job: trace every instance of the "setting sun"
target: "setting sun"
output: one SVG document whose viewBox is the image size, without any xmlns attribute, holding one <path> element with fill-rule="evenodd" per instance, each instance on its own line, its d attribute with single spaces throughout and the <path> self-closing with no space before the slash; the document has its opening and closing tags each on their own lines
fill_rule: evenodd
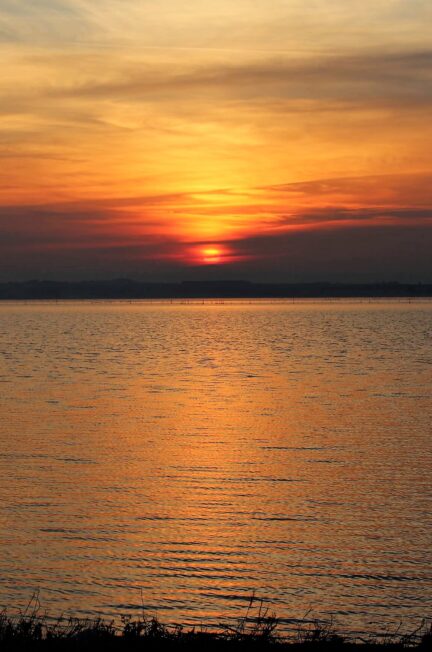
<svg viewBox="0 0 432 652">
<path fill-rule="evenodd" d="M 202 249 L 202 259 L 205 264 L 218 264 L 222 262 L 224 252 L 223 252 L 221 248 L 212 246 L 210 247 L 206 247 Z"/>
<path fill-rule="evenodd" d="M 184 262 L 189 265 L 197 267 L 208 266 L 228 265 L 246 260 L 247 256 L 241 252 L 237 251 L 235 247 L 217 243 L 218 244 L 202 244 L 186 248 L 181 255 Z"/>
</svg>

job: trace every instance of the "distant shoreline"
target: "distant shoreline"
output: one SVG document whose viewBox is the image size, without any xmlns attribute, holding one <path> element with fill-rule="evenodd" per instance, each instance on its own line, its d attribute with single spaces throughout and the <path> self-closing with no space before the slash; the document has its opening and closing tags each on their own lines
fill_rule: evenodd
<svg viewBox="0 0 432 652">
<path fill-rule="evenodd" d="M 432 284 L 386 283 L 352 284 L 348 283 L 258 283 L 243 281 L 213 281 L 170 283 L 153 283 L 124 279 L 116 279 L 107 281 L 78 281 L 74 282 L 56 281 L 42 281 L 36 280 L 21 282 L 0 283 L 0 301 L 65 300 L 158 300 L 162 301 L 179 300 L 223 300 L 236 299 L 240 300 L 317 299 L 423 299 L 432 298 Z"/>
</svg>

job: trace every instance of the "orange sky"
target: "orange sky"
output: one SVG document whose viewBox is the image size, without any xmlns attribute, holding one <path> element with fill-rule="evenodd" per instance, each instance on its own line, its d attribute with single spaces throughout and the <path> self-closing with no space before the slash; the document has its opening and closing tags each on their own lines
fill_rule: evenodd
<svg viewBox="0 0 432 652">
<path fill-rule="evenodd" d="M 412 278 L 432 281 L 427 245 L 432 245 L 431 151 L 432 50 L 430 46 L 431 3 L 418 0 L 318 0 L 308 4 L 298 0 L 160 0 L 156 3 L 134 0 L 38 0 L 35 6 L 4 0 L 0 9 L 0 47 L 2 59 L 0 86 L 0 260 L 0 278 L 113 276 L 124 274 L 159 279 L 214 273 L 239 276 L 301 280 L 305 278 Z"/>
</svg>

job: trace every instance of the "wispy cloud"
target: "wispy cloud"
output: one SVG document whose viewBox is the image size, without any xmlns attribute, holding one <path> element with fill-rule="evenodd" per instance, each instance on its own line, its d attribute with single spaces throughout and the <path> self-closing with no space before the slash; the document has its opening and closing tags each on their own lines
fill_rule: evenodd
<svg viewBox="0 0 432 652">
<path fill-rule="evenodd" d="M 357 47 L 390 46 L 396 42 L 408 47 L 416 43 L 427 43 L 430 37 L 428 29 L 432 16 L 431 4 L 425 0 L 349 0 L 318 0 L 306 8 L 303 0 L 272 0 L 271 7 L 266 0 L 208 0 L 160 0 L 156 3 L 140 2 L 133 0 L 40 0 L 30 3 L 19 0 L 2 0 L 0 11 L 0 29 L 10 37 L 22 42 L 43 43 L 62 43 L 64 47 L 78 42 L 96 45 L 119 42 L 127 43 L 131 46 L 141 44 L 163 47 L 232 48 L 238 51 L 249 49 L 287 49 L 314 50 L 324 49 L 331 51 L 356 43 Z"/>
<path fill-rule="evenodd" d="M 183 101 L 189 99 L 184 93 L 199 93 L 188 97 L 191 102 L 198 102 L 212 94 L 222 95 L 222 99 L 234 101 L 269 100 L 305 100 L 351 103 L 355 105 L 371 104 L 424 105 L 432 101 L 432 50 L 384 53 L 377 51 L 359 55 L 348 52 L 334 56 L 283 57 L 239 63 L 200 64 L 196 62 L 164 63 L 150 60 L 129 60 L 117 54 L 94 57 L 85 53 L 65 56 L 53 61 L 53 54 L 30 56 L 28 68 L 45 70 L 46 77 L 24 89 L 15 88 L 14 101 L 18 101 L 20 96 L 49 99 L 69 98 L 74 99 L 172 102 L 173 97 L 183 96 Z M 60 74 L 59 62 L 62 67 L 68 74 Z"/>
</svg>

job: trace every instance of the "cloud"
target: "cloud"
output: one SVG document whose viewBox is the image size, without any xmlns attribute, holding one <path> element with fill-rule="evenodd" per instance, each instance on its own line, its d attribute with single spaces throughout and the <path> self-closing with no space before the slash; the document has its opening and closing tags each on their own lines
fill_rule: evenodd
<svg viewBox="0 0 432 652">
<path fill-rule="evenodd" d="M 348 282 L 375 281 L 390 281 L 394 280 L 415 282 L 432 280 L 432 263 L 430 255 L 432 244 L 432 229 L 430 225 L 412 224 L 394 225 L 371 225 L 366 228 L 355 224 L 343 229 L 297 231 L 290 233 L 281 234 L 277 237 L 261 236 L 254 238 L 246 238 L 236 244 L 237 250 L 250 257 L 251 262 L 244 262 L 243 271 L 246 276 L 260 279 L 302 282 L 323 280 Z M 259 251 L 259 257 L 253 257 Z"/>
<path fill-rule="evenodd" d="M 229 100 L 276 99 L 288 101 L 303 100 L 324 101 L 363 104 L 429 105 L 432 99 L 432 50 L 386 53 L 379 52 L 356 55 L 348 52 L 342 55 L 299 58 L 281 58 L 228 64 L 210 65 L 189 64 L 162 66 L 150 62 L 114 64 L 108 77 L 101 69 L 98 75 L 89 79 L 61 80 L 40 91 L 48 98 L 121 99 L 131 101 L 171 101 L 173 97 L 190 92 L 198 93 L 191 100 L 196 101 L 213 94 L 220 95 Z"/>
<path fill-rule="evenodd" d="M 24 78 L 29 78 L 27 85 L 15 84 L 7 85 L 2 112 L 28 110 L 28 102 L 68 100 L 141 102 L 148 103 L 170 103 L 177 97 L 183 104 L 189 101 L 198 104 L 203 101 L 258 101 L 295 103 L 308 101 L 317 104 L 328 103 L 334 108 L 337 103 L 349 106 L 363 106 L 428 107 L 432 99 L 432 50 L 354 53 L 349 51 L 333 56 L 326 55 L 301 57 L 285 56 L 244 60 L 200 63 L 193 59 L 164 61 L 144 56 L 132 58 L 121 52 L 94 55 L 84 50 L 71 54 L 48 52 L 30 53 L 14 61 Z M 83 118 L 88 120 L 91 116 L 84 113 Z"/>
<path fill-rule="evenodd" d="M 9 38 L 32 43 L 61 43 L 64 49 L 78 43 L 100 48 L 123 43 L 130 47 L 194 48 L 220 50 L 231 48 L 234 52 L 260 50 L 334 51 L 356 43 L 357 47 L 389 47 L 396 43 L 408 46 L 430 42 L 429 26 L 432 16 L 431 3 L 424 0 L 315 0 L 311 6 L 305 6 L 304 0 L 272 0 L 270 7 L 267 0 L 161 0 L 157 2 L 138 2 L 134 0 L 40 0 L 31 4 L 18 0 L 3 0 L 0 9 L 0 25 Z"/>
</svg>

